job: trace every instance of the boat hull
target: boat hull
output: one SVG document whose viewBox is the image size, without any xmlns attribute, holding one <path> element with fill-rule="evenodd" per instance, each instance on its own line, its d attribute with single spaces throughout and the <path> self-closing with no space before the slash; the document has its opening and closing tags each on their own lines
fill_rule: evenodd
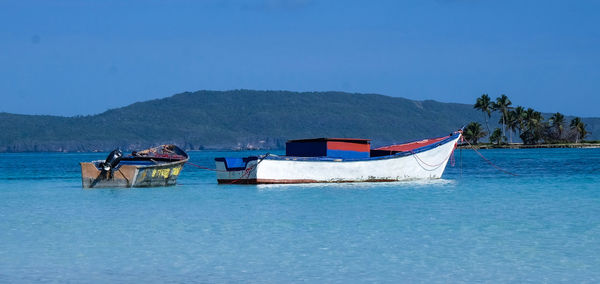
<svg viewBox="0 0 600 284">
<path fill-rule="evenodd" d="M 244 168 L 234 170 L 228 169 L 225 161 L 216 160 L 217 176 L 218 182 L 224 184 L 270 184 L 293 183 L 329 183 L 352 182 L 384 182 L 421 179 L 440 179 L 461 135 L 457 134 L 450 137 L 441 143 L 417 151 L 367 159 L 322 159 L 282 156 L 263 156 L 251 161 L 247 162 Z"/>
<path fill-rule="evenodd" d="M 148 166 L 132 165 L 123 165 L 109 172 L 103 172 L 96 167 L 93 162 L 86 162 L 80 163 L 82 176 L 82 188 L 88 188 L 111 187 L 149 187 L 168 186 L 175 185 L 178 177 L 184 165 L 188 159 L 174 162 Z"/>
</svg>

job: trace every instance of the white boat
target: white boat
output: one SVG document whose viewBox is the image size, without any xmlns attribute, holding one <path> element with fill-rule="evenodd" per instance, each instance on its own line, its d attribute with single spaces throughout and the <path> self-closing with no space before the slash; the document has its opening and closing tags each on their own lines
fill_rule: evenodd
<svg viewBox="0 0 600 284">
<path fill-rule="evenodd" d="M 370 140 L 364 139 L 334 138 L 321 138 L 297 140 L 291 140 L 286 143 L 286 155 L 282 156 L 270 154 L 240 158 L 215 158 L 218 183 L 227 184 L 270 184 L 293 183 L 324 183 L 347 182 L 383 182 L 422 179 L 437 179 L 441 178 L 447 164 L 451 157 L 463 132 L 457 131 L 447 136 L 382 147 L 370 150 Z"/>
</svg>

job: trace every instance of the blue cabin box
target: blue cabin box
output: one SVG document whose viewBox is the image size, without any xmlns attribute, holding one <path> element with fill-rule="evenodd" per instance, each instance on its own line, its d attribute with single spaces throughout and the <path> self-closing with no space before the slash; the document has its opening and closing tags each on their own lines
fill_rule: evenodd
<svg viewBox="0 0 600 284">
<path fill-rule="evenodd" d="M 311 139 L 290 140 L 286 142 L 286 156 L 309 157 L 351 158 L 368 158 L 370 155 L 370 139 L 339 138 L 315 138 Z"/>
</svg>

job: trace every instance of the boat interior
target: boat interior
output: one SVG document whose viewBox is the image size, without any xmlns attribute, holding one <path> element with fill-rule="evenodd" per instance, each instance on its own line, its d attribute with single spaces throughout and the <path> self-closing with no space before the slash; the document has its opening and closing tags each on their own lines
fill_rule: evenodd
<svg viewBox="0 0 600 284">
<path fill-rule="evenodd" d="M 175 145 L 161 145 L 159 146 L 140 151 L 134 151 L 125 157 L 119 149 L 117 149 L 111 152 L 108 156 L 106 160 L 101 160 L 93 161 L 94 165 L 100 170 L 109 166 L 112 168 L 117 169 L 123 165 L 133 165 L 140 166 L 161 164 L 174 162 L 188 159 L 187 153 Z"/>
</svg>

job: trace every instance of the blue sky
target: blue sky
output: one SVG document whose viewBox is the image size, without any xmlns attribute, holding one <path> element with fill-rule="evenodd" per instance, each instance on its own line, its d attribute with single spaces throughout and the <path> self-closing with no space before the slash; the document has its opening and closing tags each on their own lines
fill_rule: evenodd
<svg viewBox="0 0 600 284">
<path fill-rule="evenodd" d="M 257 1 L 0 1 L 0 112 L 66 115 L 93 114 L 139 101 L 165 97 L 184 91 L 244 89 L 310 91 L 338 91 L 375 93 L 421 100 L 430 99 L 446 102 L 472 103 L 483 92 L 494 97 L 504 92 L 517 104 L 532 107 L 545 112 L 560 112 L 582 116 L 600 116 L 600 51 L 600 1 L 478 1 L 472 0 L 362 1 L 271 0 Z"/>
</svg>

